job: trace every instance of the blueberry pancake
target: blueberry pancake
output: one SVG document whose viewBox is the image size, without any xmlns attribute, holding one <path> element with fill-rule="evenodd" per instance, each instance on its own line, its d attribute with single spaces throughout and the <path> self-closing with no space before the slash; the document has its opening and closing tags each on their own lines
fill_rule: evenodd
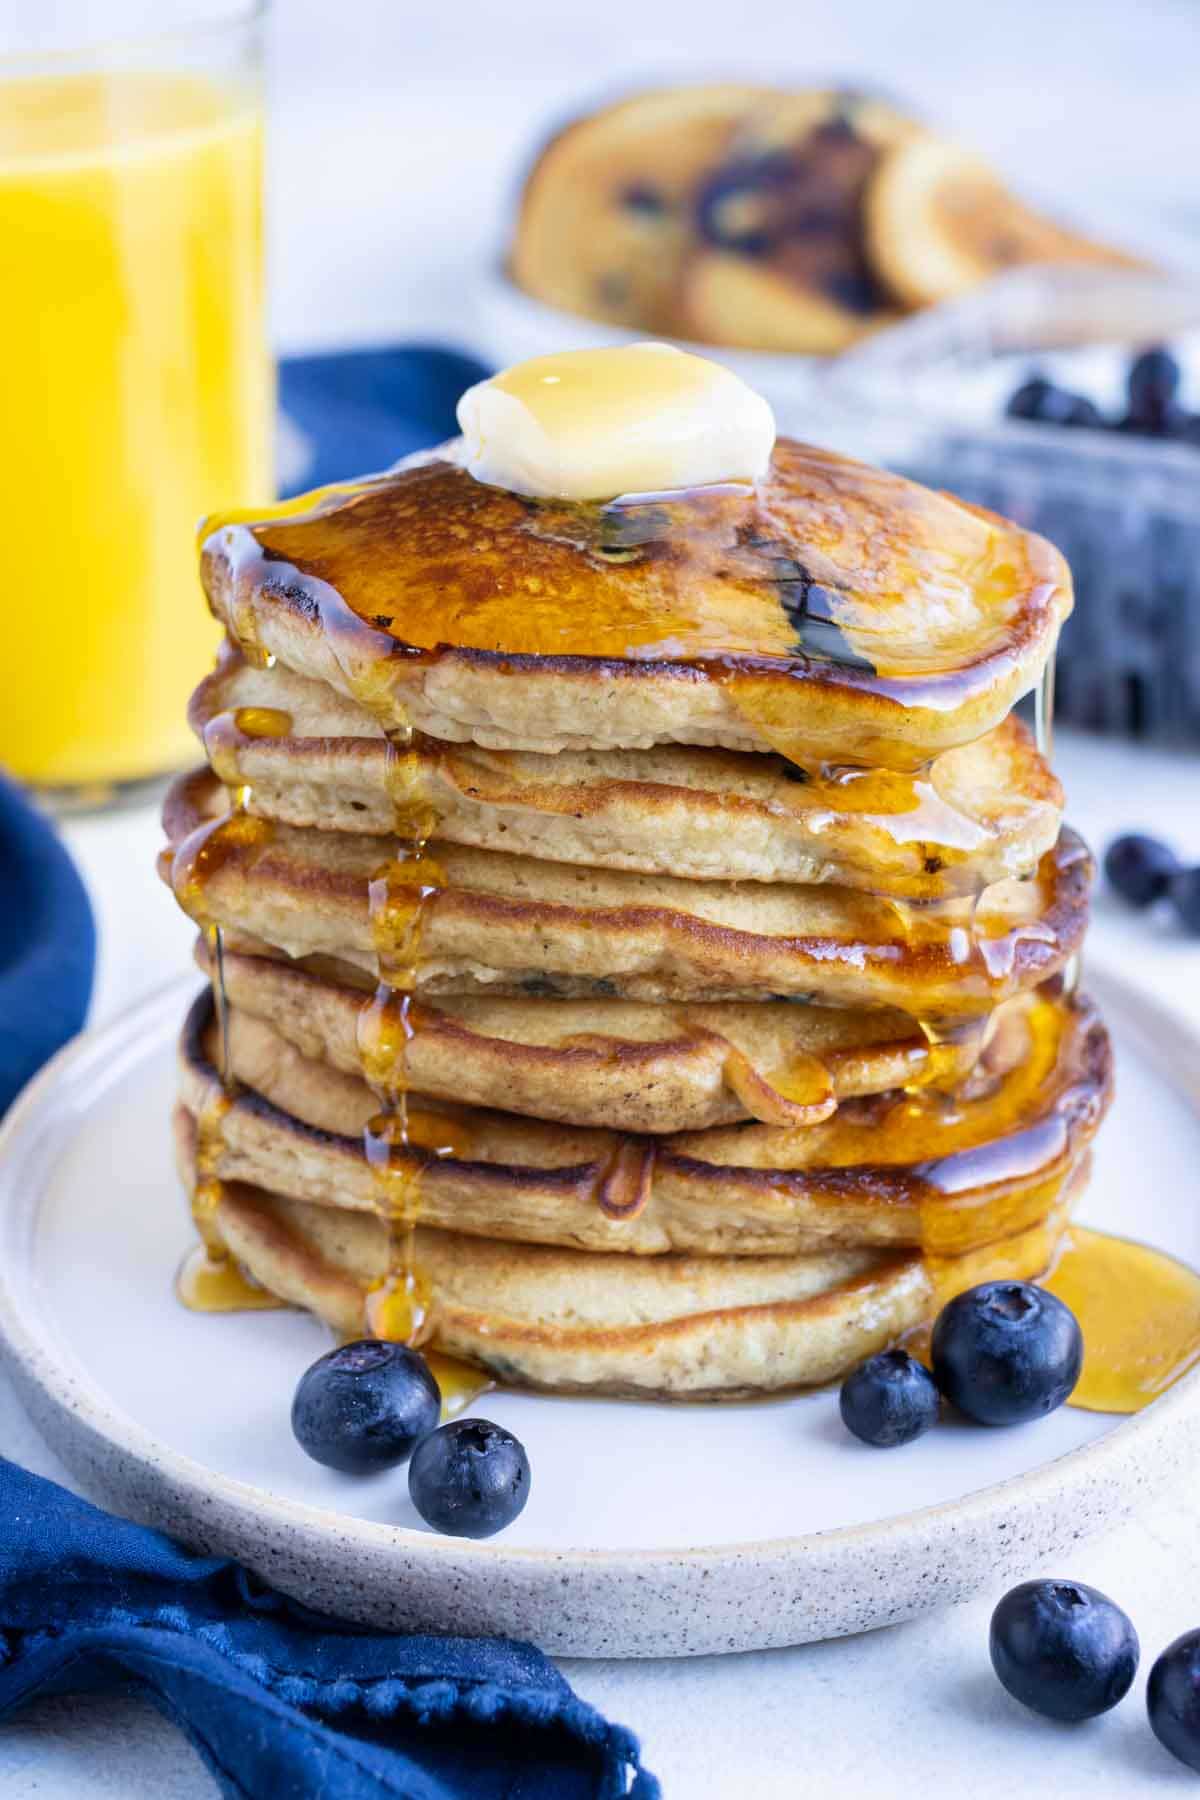
<svg viewBox="0 0 1200 1800">
<path fill-rule="evenodd" d="M 522 194 L 509 261 L 511 277 L 526 292 L 551 306 L 609 323 L 704 344 L 831 356 L 914 309 L 959 296 L 1012 266 L 1038 263 L 1132 266 L 1134 260 L 1072 231 L 1021 202 L 986 164 L 877 98 L 851 90 L 787 90 L 776 87 L 703 86 L 635 95 L 580 118 L 552 139 L 534 163 Z"/>
<path fill-rule="evenodd" d="M 764 999 L 802 996 L 833 1005 L 898 1007 L 931 1020 L 969 1019 L 1061 970 L 1081 942 L 1093 868 L 1080 841 L 1066 828 L 1030 878 L 998 882 L 980 895 L 928 910 L 839 886 L 690 880 L 573 865 L 434 841 L 425 864 L 420 963 L 412 982 L 418 994 L 490 992 L 565 998 L 609 995 L 647 1001 Z M 376 975 L 380 950 L 371 892 L 379 883 L 404 878 L 405 848 L 394 840 L 276 826 L 223 834 L 229 796 L 208 770 L 180 779 L 167 794 L 162 874 L 197 921 L 247 934 L 293 957 L 332 955 Z M 205 855 L 216 828 L 218 855 Z"/>
<path fill-rule="evenodd" d="M 707 879 L 832 883 L 923 901 L 976 892 L 997 880 L 1031 873 L 1059 834 L 1062 792 L 1021 722 L 1012 716 L 976 742 L 944 752 L 924 773 L 911 775 L 852 766 L 806 772 L 781 757 L 694 746 L 661 746 L 648 750 L 564 750 L 555 755 L 418 739 L 409 776 L 409 803 L 432 811 L 443 841 L 602 867 Z M 229 789 L 247 788 L 247 808 L 278 823 L 327 831 L 391 835 L 397 823 L 388 742 L 376 718 L 328 685 L 277 667 L 266 671 L 229 652 L 194 694 L 189 716 L 216 773 Z"/>
<path fill-rule="evenodd" d="M 966 1076 L 977 1057 L 983 1037 L 968 1032 L 933 1050 L 913 1018 L 895 1009 L 858 1010 L 776 1001 L 748 1004 L 675 1003 L 671 1008 L 601 997 L 584 1000 L 447 995 L 423 1002 L 406 1054 L 406 1078 L 424 1095 L 571 1124 L 657 1133 L 697 1130 L 753 1119 L 780 1124 L 808 1124 L 832 1114 L 840 1100 L 922 1084 L 936 1068 L 939 1080 Z M 229 1006 L 263 1023 L 304 1056 L 354 1076 L 365 1075 L 358 1021 L 374 984 L 353 965 L 310 964 L 232 950 L 227 942 L 222 965 Z M 197 961 L 211 975 L 210 961 L 200 939 Z"/>
<path fill-rule="evenodd" d="M 1105 1031 L 1088 1003 L 1040 996 L 1010 1015 L 958 1092 L 892 1093 L 845 1101 L 826 1121 L 801 1128 L 757 1123 L 651 1138 L 618 1130 L 574 1127 L 412 1093 L 406 1158 L 421 1164 L 422 1218 L 428 1225 L 476 1236 L 642 1256 L 672 1252 L 738 1256 L 803 1252 L 829 1247 L 923 1247 L 938 1254 L 959 1254 L 1023 1228 L 1048 1212 L 1095 1134 L 1111 1094 L 1111 1055 Z M 378 1201 L 362 1135 L 379 1102 L 365 1081 L 304 1056 L 268 1025 L 234 1008 L 229 1019 L 230 1063 L 238 1085 L 223 1119 L 223 1145 L 214 1173 L 335 1209 L 372 1212 Z M 210 996 L 202 994 L 189 1017 L 180 1046 L 180 1106 L 194 1120 L 219 1091 L 214 1010 Z"/>
<path fill-rule="evenodd" d="M 885 150 L 918 135 L 918 128 L 880 101 L 848 94 L 813 94 L 775 100 L 756 109 L 731 143 L 725 160 L 705 179 L 696 196 L 697 242 L 681 273 L 678 323 L 683 335 L 701 342 L 772 350 L 835 353 L 898 316 L 895 300 L 872 266 L 864 238 L 864 203 Z"/>
<path fill-rule="evenodd" d="M 955 299 L 992 277 L 1017 266 L 1036 264 L 1080 264 L 1119 268 L 1145 267 L 1132 257 L 1088 239 L 1029 208 L 1011 193 L 988 165 L 950 141 L 927 137 L 900 142 L 883 155 L 865 196 L 866 252 L 880 279 L 904 306 L 915 308 Z"/>
<path fill-rule="evenodd" d="M 201 572 L 211 608 L 243 651 L 324 683 L 363 706 L 384 728 L 507 750 L 634 749 L 675 742 L 779 753 L 806 768 L 829 761 L 914 770 L 942 750 L 982 737 L 1040 677 L 1073 601 L 1069 573 L 1055 548 L 1017 525 L 883 471 L 781 437 L 761 479 L 597 503 L 534 499 L 472 478 L 459 442 L 381 476 L 338 486 L 207 528 Z"/>
<path fill-rule="evenodd" d="M 1042 1220 L 996 1245 L 932 1265 L 916 1252 L 833 1249 L 796 1256 L 631 1258 L 475 1238 L 421 1227 L 415 1232 L 414 1255 L 438 1290 L 440 1308 L 432 1348 L 479 1364 L 506 1386 L 640 1399 L 735 1400 L 830 1382 L 920 1324 L 945 1300 L 987 1278 L 1035 1278 L 1054 1262 L 1083 1170 L 1066 1183 L 1061 1203 Z M 359 1335 L 365 1295 L 387 1268 L 386 1235 L 377 1219 L 291 1199 L 239 1181 L 224 1184 L 217 1217 L 230 1253 L 255 1282 L 287 1303 L 308 1309 L 344 1336 Z M 191 1137 L 184 1123 L 179 1130 L 181 1176 L 192 1185 Z"/>
<path fill-rule="evenodd" d="M 769 88 L 723 85 L 642 93 L 575 121 L 556 134 L 541 152 L 524 185 L 510 262 L 512 277 L 524 290 L 549 304 L 582 316 L 664 333 L 678 333 L 677 278 L 694 232 L 694 195 L 708 172 L 720 163 L 741 121 L 771 97 Z"/>
</svg>

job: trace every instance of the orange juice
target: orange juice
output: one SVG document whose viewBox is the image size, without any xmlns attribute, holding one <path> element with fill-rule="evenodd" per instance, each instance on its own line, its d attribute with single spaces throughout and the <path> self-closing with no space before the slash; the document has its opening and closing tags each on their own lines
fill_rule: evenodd
<svg viewBox="0 0 1200 1800">
<path fill-rule="evenodd" d="M 0 764 L 31 783 L 51 787 L 105 787 L 182 767 L 196 752 L 183 717 L 188 693 L 210 662 L 218 636 L 198 590 L 193 534 L 202 514 L 272 494 L 273 382 L 265 344 L 261 230 L 261 106 L 254 90 L 183 73 L 114 71 L 0 82 L 0 336 L 4 360 L 0 475 L 5 523 L 0 538 Z"/>
</svg>

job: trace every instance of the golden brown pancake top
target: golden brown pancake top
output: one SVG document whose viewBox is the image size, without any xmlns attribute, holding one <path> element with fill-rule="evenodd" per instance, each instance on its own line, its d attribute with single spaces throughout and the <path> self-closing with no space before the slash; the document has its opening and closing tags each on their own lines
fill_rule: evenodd
<svg viewBox="0 0 1200 1800">
<path fill-rule="evenodd" d="M 734 485 L 590 504 L 531 499 L 476 482 L 448 452 L 383 475 L 326 489 L 254 518 L 243 515 L 211 521 L 203 559 L 208 589 L 246 585 L 318 614 L 325 634 L 350 633 L 381 657 L 453 647 L 491 658 L 574 658 L 681 663 L 831 665 L 840 678 L 868 688 L 925 677 L 945 678 L 1009 653 L 1018 656 L 1049 637 L 1070 608 L 1070 575 L 1054 547 L 1020 528 L 904 479 L 787 439 L 779 440 L 769 475 L 754 489 Z"/>
</svg>

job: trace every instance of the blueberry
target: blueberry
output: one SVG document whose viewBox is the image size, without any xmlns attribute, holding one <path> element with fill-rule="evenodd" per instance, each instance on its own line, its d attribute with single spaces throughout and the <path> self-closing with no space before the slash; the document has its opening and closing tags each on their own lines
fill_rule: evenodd
<svg viewBox="0 0 1200 1800">
<path fill-rule="evenodd" d="M 932 1371 L 942 1393 L 963 1413 L 979 1423 L 1000 1426 L 1022 1423 L 1048 1414 L 1066 1401 L 1079 1378 L 1083 1351 L 1082 1335 L 1075 1317 L 1061 1301 L 1031 1283 L 998 1280 L 981 1284 L 957 1296 L 940 1312 L 932 1333 Z"/>
<path fill-rule="evenodd" d="M 1124 1611 L 1100 1591 L 1080 1583 L 1034 1579 L 1012 1588 L 997 1605 L 990 1626 L 990 1655 L 995 1672 L 1005 1689 L 1024 1705 L 1044 1716 L 1065 1721 L 1078 1721 L 1100 1715 L 1115 1706 L 1129 1690 L 1139 1662 L 1140 1644 L 1132 1623 Z"/>
<path fill-rule="evenodd" d="M 941 1398 L 932 1376 L 922 1364 L 902 1349 L 892 1349 L 872 1356 L 853 1371 L 842 1384 L 839 1401 L 842 1420 L 850 1432 L 864 1442 L 879 1447 L 891 1447 L 908 1443 L 937 1423 Z"/>
<path fill-rule="evenodd" d="M 1091 400 L 1084 396 L 1075 396 L 1069 409 L 1066 410 L 1061 422 L 1068 427 L 1098 430 L 1104 428 L 1105 421 L 1099 409 Z"/>
<path fill-rule="evenodd" d="M 1168 897 L 1182 927 L 1189 935 L 1200 936 L 1200 866 L 1177 871 L 1170 878 L 1167 890 Z"/>
<path fill-rule="evenodd" d="M 621 204 L 628 211 L 646 218 L 659 218 L 665 216 L 669 209 L 668 203 L 661 192 L 648 183 L 634 182 L 624 189 L 621 195 Z"/>
<path fill-rule="evenodd" d="M 525 1449 L 509 1431 L 489 1421 L 472 1417 L 453 1421 L 428 1435 L 418 1446 L 409 1468 L 409 1492 L 414 1505 L 424 1520 L 439 1532 L 470 1538 L 490 1537 L 511 1523 L 525 1507 L 530 1485 L 530 1468 Z"/>
<path fill-rule="evenodd" d="M 1117 838 L 1109 845 L 1104 858 L 1105 875 L 1111 886 L 1130 904 L 1139 908 L 1147 907 L 1166 894 L 1170 880 L 1179 868 L 1178 860 L 1168 846 L 1153 838 L 1138 834 L 1128 834 Z"/>
<path fill-rule="evenodd" d="M 1150 1725 L 1158 1739 L 1171 1754 L 1192 1769 L 1200 1772 L 1200 1630 L 1192 1630 L 1177 1638 L 1159 1656 L 1151 1669 L 1147 1685 L 1147 1707 Z"/>
<path fill-rule="evenodd" d="M 1156 433 L 1162 431 L 1166 423 L 1177 410 L 1177 400 L 1180 382 L 1180 366 L 1166 348 L 1156 347 L 1141 353 L 1130 366 L 1127 383 L 1129 420 L 1140 422 L 1143 428 Z"/>
<path fill-rule="evenodd" d="M 292 1406 L 292 1429 L 301 1446 L 314 1460 L 346 1473 L 365 1474 L 393 1467 L 408 1459 L 418 1441 L 437 1426 L 441 1404 L 440 1390 L 421 1355 L 399 1343 L 369 1338 L 336 1348 L 317 1360 L 300 1379 Z"/>
<path fill-rule="evenodd" d="M 1185 440 L 1188 435 L 1188 415 L 1181 408 L 1171 407 L 1157 413 L 1139 414 L 1130 412 L 1121 417 L 1116 426 L 1117 431 L 1124 434 L 1148 438 Z"/>
<path fill-rule="evenodd" d="M 772 216 L 774 198 L 790 177 L 791 163 L 786 154 L 776 152 L 749 160 L 734 161 L 719 168 L 701 188 L 696 199 L 696 224 L 700 237 L 715 247 L 755 258 L 767 256 L 775 244 L 776 226 Z"/>
<path fill-rule="evenodd" d="M 1043 423 L 1065 426 L 1099 427 L 1103 422 L 1097 409 L 1090 400 L 1060 388 L 1044 377 L 1036 376 L 1026 381 L 1011 396 L 1006 409 L 1008 416 Z"/>
<path fill-rule="evenodd" d="M 1035 376 L 1028 379 L 1015 390 L 1007 403 L 1006 412 L 1011 417 L 1038 421 L 1042 416 L 1042 408 L 1054 391 L 1052 383 L 1046 377 Z"/>
</svg>

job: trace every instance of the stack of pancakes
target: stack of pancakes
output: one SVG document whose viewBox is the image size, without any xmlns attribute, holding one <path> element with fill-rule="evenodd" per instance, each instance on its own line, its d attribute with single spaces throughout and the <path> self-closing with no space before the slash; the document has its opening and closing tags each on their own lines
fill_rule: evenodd
<svg viewBox="0 0 1200 1800">
<path fill-rule="evenodd" d="M 690 1397 L 749 1394 L 827 1380 L 919 1324 L 951 1293 L 995 1273 L 1037 1277 L 1052 1261 L 1109 1094 L 1109 1050 L 1102 1023 L 1067 979 L 1085 932 L 1090 860 L 1061 819 L 1062 791 L 1011 705 L 1042 680 L 1071 599 L 1067 570 L 1052 547 L 1000 519 L 851 462 L 781 439 L 763 483 L 593 505 L 533 500 L 475 482 L 455 448 L 209 532 L 202 557 L 205 589 L 229 643 L 191 706 L 208 765 L 176 782 L 166 805 L 164 871 L 204 934 L 198 954 L 224 996 L 198 999 L 183 1031 L 177 1134 L 181 1168 L 211 1248 L 261 1288 L 357 1335 L 371 1319 L 371 1298 L 402 1279 L 428 1293 L 427 1340 L 512 1382 L 550 1389 Z"/>
</svg>

